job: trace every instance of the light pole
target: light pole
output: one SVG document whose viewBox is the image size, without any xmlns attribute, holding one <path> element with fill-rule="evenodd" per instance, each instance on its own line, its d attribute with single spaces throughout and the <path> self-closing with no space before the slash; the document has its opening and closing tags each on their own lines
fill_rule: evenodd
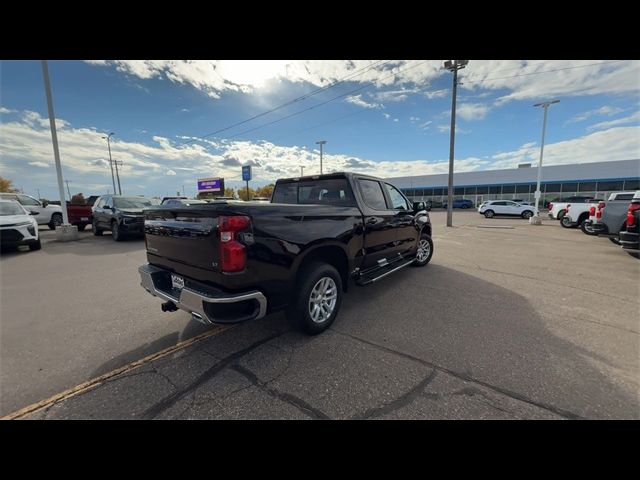
<svg viewBox="0 0 640 480">
<path fill-rule="evenodd" d="M 544 110 L 544 115 L 542 132 L 540 154 L 537 176 L 537 183 L 535 195 L 535 212 L 533 217 L 528 220 L 530 224 L 540 225 L 542 223 L 539 214 L 539 203 L 541 195 L 541 179 L 543 156 L 544 145 L 547 117 L 548 107 L 553 104 L 559 103 L 561 100 L 554 100 L 535 104 L 534 107 L 542 107 Z"/>
<path fill-rule="evenodd" d="M 65 182 L 67 187 L 67 191 L 69 196 L 69 200 L 71 200 L 71 196 L 69 186 L 69 180 L 67 179 L 65 179 Z"/>
<path fill-rule="evenodd" d="M 468 63 L 468 60 L 449 60 L 444 63 L 444 68 L 452 72 L 453 72 L 452 103 L 450 135 L 450 150 L 449 167 L 448 186 L 447 209 L 447 226 L 452 228 L 453 200 L 453 184 L 454 162 L 455 127 L 456 99 L 457 95 L 458 75 L 458 70 L 465 68 Z"/>
<path fill-rule="evenodd" d="M 320 174 L 323 174 L 323 166 L 322 162 L 323 154 L 323 145 L 327 143 L 327 141 L 326 140 L 316 141 L 315 143 L 320 145 Z"/>
<path fill-rule="evenodd" d="M 114 191 L 114 195 L 116 191 L 115 180 L 114 175 L 113 164 L 110 147 L 110 137 L 115 134 L 112 132 L 107 136 L 103 136 L 102 138 L 107 140 L 108 144 L 109 154 L 109 162 L 111 170 L 112 180 Z"/>
<path fill-rule="evenodd" d="M 300 175 L 301 177 L 305 175 L 303 173 L 304 169 L 304 166 L 300 166 Z"/>
</svg>

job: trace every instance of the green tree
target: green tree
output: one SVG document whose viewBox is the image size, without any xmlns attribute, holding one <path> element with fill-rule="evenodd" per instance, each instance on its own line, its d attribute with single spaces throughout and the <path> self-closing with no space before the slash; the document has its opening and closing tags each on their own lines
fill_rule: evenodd
<svg viewBox="0 0 640 480">
<path fill-rule="evenodd" d="M 260 188 L 256 190 L 256 196 L 270 198 L 275 187 L 275 185 L 273 184 L 269 184 Z"/>
<path fill-rule="evenodd" d="M 224 196 L 227 197 L 234 197 L 234 190 L 235 189 L 228 187 L 224 189 Z"/>
<path fill-rule="evenodd" d="M 243 200 L 247 201 L 249 200 L 256 196 L 257 196 L 255 190 L 251 188 L 249 188 L 249 198 L 247 198 L 247 191 L 246 187 L 244 188 L 239 188 L 238 191 L 238 195 L 242 201 Z"/>
<path fill-rule="evenodd" d="M 13 187 L 13 182 L 10 180 L 0 176 L 0 192 L 2 192 L 11 193 L 19 191 L 17 189 Z"/>
</svg>

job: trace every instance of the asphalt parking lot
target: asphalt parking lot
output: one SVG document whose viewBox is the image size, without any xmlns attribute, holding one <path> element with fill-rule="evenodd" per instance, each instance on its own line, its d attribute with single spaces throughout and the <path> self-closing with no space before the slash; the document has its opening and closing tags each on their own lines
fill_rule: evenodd
<svg viewBox="0 0 640 480">
<path fill-rule="evenodd" d="M 161 313 L 159 302 L 140 288 L 137 267 L 145 262 L 144 241 L 134 239 L 121 243 L 83 231 L 79 243 L 57 243 L 52 232 L 43 229 L 43 250 L 36 252 L 6 252 L 1 257 L 0 415 L 6 415 L 107 373 L 104 379 L 47 404 L 20 418 L 224 419 L 247 418 L 280 419 L 315 418 L 352 419 L 509 419 L 640 418 L 640 263 L 604 238 L 590 237 L 546 219 L 543 226 L 532 226 L 522 219 L 485 218 L 472 211 L 455 211 L 453 229 L 445 228 L 446 212 L 433 211 L 435 254 L 429 266 L 419 269 L 407 268 L 370 287 L 351 287 L 336 323 L 325 333 L 312 338 L 291 330 L 281 313 L 231 327 L 207 327 L 191 321 L 185 312 Z M 132 363 L 204 333 L 199 339 L 139 365 Z M 108 374 L 122 367 L 120 375 Z"/>
</svg>

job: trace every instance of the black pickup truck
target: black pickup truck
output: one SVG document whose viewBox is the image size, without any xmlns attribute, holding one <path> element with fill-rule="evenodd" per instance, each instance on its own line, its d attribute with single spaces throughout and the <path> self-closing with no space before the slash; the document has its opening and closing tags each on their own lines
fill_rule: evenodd
<svg viewBox="0 0 640 480">
<path fill-rule="evenodd" d="M 422 202 L 412 204 L 397 188 L 381 179 L 354 173 L 334 173 L 322 175 L 277 180 L 271 202 L 215 201 L 207 204 L 173 207 L 152 207 L 144 210 L 144 228 L 148 264 L 140 267 L 141 284 L 149 293 L 164 300 L 162 311 L 186 310 L 196 320 L 205 323 L 230 323 L 260 318 L 270 313 L 284 308 L 291 323 L 309 334 L 317 334 L 329 327 L 335 319 L 350 280 L 357 285 L 370 284 L 408 265 L 425 266 L 433 256 L 432 225 Z"/>
</svg>

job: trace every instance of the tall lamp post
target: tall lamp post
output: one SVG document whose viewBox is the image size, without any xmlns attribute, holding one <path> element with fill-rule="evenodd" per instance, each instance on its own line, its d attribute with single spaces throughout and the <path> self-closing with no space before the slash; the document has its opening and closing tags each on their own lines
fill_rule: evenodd
<svg viewBox="0 0 640 480">
<path fill-rule="evenodd" d="M 544 115 L 542 133 L 541 141 L 540 156 L 538 164 L 537 181 L 535 196 L 535 211 L 534 216 L 529 219 L 529 224 L 539 225 L 542 223 L 539 215 L 539 205 L 541 194 L 541 179 L 543 156 L 545 135 L 547 119 L 547 114 L 549 106 L 560 102 L 560 100 L 555 100 L 551 101 L 543 102 L 534 105 L 534 107 L 542 107 L 544 110 Z"/>
<path fill-rule="evenodd" d="M 447 226 L 452 228 L 453 200 L 453 183 L 454 161 L 455 127 L 456 99 L 457 95 L 458 75 L 458 70 L 465 68 L 468 63 L 468 60 L 449 60 L 444 63 L 444 68 L 452 72 L 453 72 L 452 103 L 450 137 L 450 150 L 449 167 L 448 186 L 447 209 Z"/>
<path fill-rule="evenodd" d="M 323 145 L 327 143 L 327 141 L 325 140 L 321 140 L 314 143 L 321 145 L 320 146 L 320 174 L 323 174 L 323 165 L 322 161 L 323 157 Z"/>
<path fill-rule="evenodd" d="M 110 145 L 110 137 L 114 135 L 114 132 L 112 132 L 107 136 L 103 136 L 102 139 L 106 139 L 108 144 L 109 156 L 109 162 L 111 170 L 113 187 L 114 191 L 114 195 L 116 192 L 115 179 L 114 177 L 113 162 L 111 154 Z"/>
</svg>

